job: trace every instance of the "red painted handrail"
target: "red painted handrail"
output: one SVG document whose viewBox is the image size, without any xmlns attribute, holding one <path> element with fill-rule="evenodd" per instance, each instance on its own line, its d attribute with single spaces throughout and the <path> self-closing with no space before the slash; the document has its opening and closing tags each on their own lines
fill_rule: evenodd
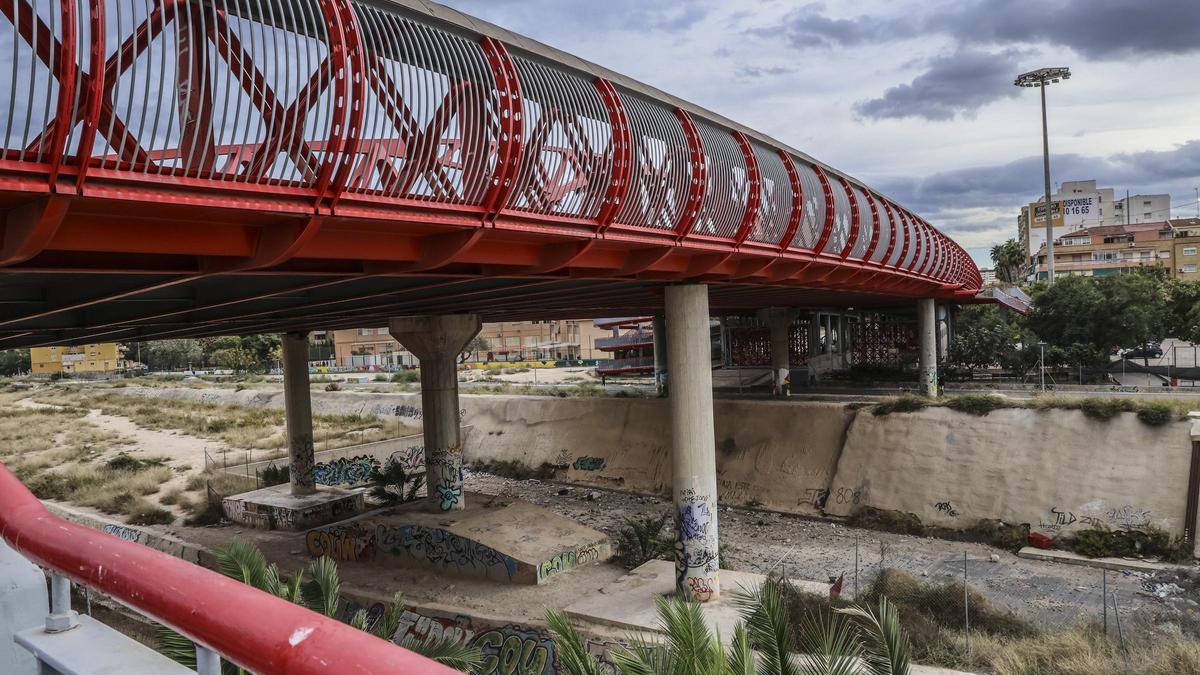
<svg viewBox="0 0 1200 675">
<path fill-rule="evenodd" d="M 53 516 L 4 465 L 0 465 L 0 534 L 18 553 L 80 584 L 96 589 L 250 670 L 262 674 L 285 673 L 289 675 L 366 674 L 449 674 L 458 672 L 370 634 L 224 576 L 134 542 L 130 542 Z"/>
</svg>

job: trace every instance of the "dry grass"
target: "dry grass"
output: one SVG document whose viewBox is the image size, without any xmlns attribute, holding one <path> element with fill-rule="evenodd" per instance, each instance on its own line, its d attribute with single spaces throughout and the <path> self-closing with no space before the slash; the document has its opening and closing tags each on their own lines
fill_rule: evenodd
<svg viewBox="0 0 1200 675">
<path fill-rule="evenodd" d="M 1099 628 L 1088 623 L 1024 638 L 1009 638 L 971 634 L 971 659 L 962 666 L 985 669 L 998 675 L 1123 675 L 1127 673 L 1141 675 L 1200 675 L 1200 641 L 1182 636 L 1177 632 L 1158 633 L 1149 639 L 1128 641 L 1128 665 L 1117 638 L 1105 639 Z M 959 648 L 965 650 L 961 634 L 952 639 Z"/>
<path fill-rule="evenodd" d="M 119 390 L 82 390 L 63 387 L 47 393 L 39 393 L 38 400 L 59 405 L 100 408 L 105 415 L 124 416 L 143 428 L 167 431 L 178 431 L 194 436 L 222 442 L 230 448 L 251 451 L 251 457 L 243 454 L 226 458 L 230 465 L 243 463 L 249 458 L 257 460 L 272 458 L 271 451 L 279 452 L 286 444 L 285 418 L 282 410 L 264 407 L 229 405 L 161 398 L 149 398 L 124 393 Z M 314 415 L 314 436 L 318 450 L 337 448 L 415 433 L 416 428 L 390 421 L 386 422 L 373 415 Z"/>
</svg>

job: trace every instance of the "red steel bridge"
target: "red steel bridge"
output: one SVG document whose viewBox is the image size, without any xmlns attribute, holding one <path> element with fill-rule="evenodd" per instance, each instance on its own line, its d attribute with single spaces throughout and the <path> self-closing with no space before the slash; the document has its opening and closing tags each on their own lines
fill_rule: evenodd
<svg viewBox="0 0 1200 675">
<path fill-rule="evenodd" d="M 642 314 L 662 307 L 662 286 L 683 281 L 708 283 L 714 314 L 777 306 L 887 307 L 922 298 L 965 301 L 980 291 L 981 277 L 965 251 L 914 213 L 841 171 L 711 112 L 557 50 L 435 4 L 416 0 L 0 0 L 0 347 L 360 326 L 403 314 L 478 312 L 485 320 Z"/>
</svg>

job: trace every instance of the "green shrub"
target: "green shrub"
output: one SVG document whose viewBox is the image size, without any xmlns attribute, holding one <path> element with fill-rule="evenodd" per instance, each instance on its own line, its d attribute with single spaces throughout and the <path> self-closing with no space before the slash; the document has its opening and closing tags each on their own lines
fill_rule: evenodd
<svg viewBox="0 0 1200 675">
<path fill-rule="evenodd" d="M 419 381 L 420 377 L 420 371 L 416 369 L 410 369 L 406 370 L 403 370 L 393 373 L 390 378 L 392 383 L 414 383 Z"/>
<path fill-rule="evenodd" d="M 674 554 L 674 540 L 671 536 L 663 534 L 663 530 L 671 516 L 667 513 L 657 517 L 649 515 L 636 518 L 626 518 L 624 527 L 617 532 L 616 542 L 617 546 L 616 558 L 621 564 L 630 569 L 637 567 L 651 560 L 662 559 L 670 559 Z"/>
<path fill-rule="evenodd" d="M 290 481 L 290 468 L 286 465 L 278 466 L 273 462 L 257 472 L 259 478 L 264 486 L 270 486 L 283 484 Z"/>
<path fill-rule="evenodd" d="M 894 413 L 909 413 L 921 410 L 928 406 L 930 402 L 928 399 L 910 394 L 907 394 L 902 396 L 888 399 L 876 405 L 873 409 L 873 415 L 878 416 L 883 416 Z"/>
<path fill-rule="evenodd" d="M 1098 523 L 1091 528 L 1058 539 L 1059 545 L 1079 554 L 1092 558 L 1105 557 L 1156 557 L 1169 562 L 1182 562 L 1190 558 L 1192 553 L 1192 545 L 1181 536 L 1172 537 L 1169 533 L 1157 527 L 1149 526 L 1140 530 L 1112 529 Z"/>
<path fill-rule="evenodd" d="M 105 467 L 114 471 L 125 471 L 136 472 L 151 467 L 162 466 L 165 462 L 164 458 L 155 457 L 142 459 L 133 457 L 125 453 L 119 453 L 117 456 L 107 461 Z"/>
<path fill-rule="evenodd" d="M 984 416 L 997 409 L 1011 407 L 1012 403 L 1003 397 L 996 395 L 985 394 L 981 395 L 974 394 L 951 397 L 945 400 L 943 406 L 961 412 L 979 416 Z"/>
<path fill-rule="evenodd" d="M 1151 426 L 1162 426 L 1174 420 L 1176 416 L 1173 408 L 1168 404 L 1158 402 L 1154 403 L 1145 404 L 1137 411 L 1137 416 L 1140 421 Z"/>
<path fill-rule="evenodd" d="M 1131 399 L 1120 397 L 1088 397 L 1079 402 L 1079 409 L 1089 418 L 1102 421 L 1107 421 L 1119 414 L 1125 412 L 1133 412 L 1137 410 L 1137 403 Z"/>
<path fill-rule="evenodd" d="M 126 522 L 136 525 L 172 524 L 176 517 L 170 511 L 157 507 L 145 502 L 135 505 L 130 511 Z"/>
<path fill-rule="evenodd" d="M 342 389 L 341 385 L 337 382 L 330 382 L 324 386 L 324 390 L 328 392 L 334 392 L 339 391 Z"/>
</svg>

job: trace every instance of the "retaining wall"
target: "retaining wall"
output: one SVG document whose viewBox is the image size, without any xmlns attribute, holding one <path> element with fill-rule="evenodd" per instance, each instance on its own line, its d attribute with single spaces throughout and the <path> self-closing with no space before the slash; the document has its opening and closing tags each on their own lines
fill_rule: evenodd
<svg viewBox="0 0 1200 675">
<path fill-rule="evenodd" d="M 924 524 L 966 528 L 980 519 L 999 519 L 1053 535 L 1099 523 L 1115 528 L 1160 527 L 1176 535 L 1183 532 L 1191 443 L 1186 421 L 1151 428 L 1127 412 L 1107 421 L 1090 420 L 1078 411 L 1007 409 L 976 416 L 939 407 L 880 416 L 839 403 L 716 400 L 715 405 L 719 498 L 723 503 L 805 514 L 847 516 L 866 506 L 916 514 Z M 671 490 L 667 401 L 654 399 L 528 397 L 463 394 L 464 423 L 473 428 L 464 441 L 466 460 L 517 460 L 534 468 L 547 463 L 560 469 L 559 477 L 576 483 L 665 495 Z M 313 409 L 319 413 L 366 413 L 420 423 L 420 395 L 313 391 Z M 127 393 L 226 403 L 282 406 L 281 392 L 130 388 Z"/>
</svg>

